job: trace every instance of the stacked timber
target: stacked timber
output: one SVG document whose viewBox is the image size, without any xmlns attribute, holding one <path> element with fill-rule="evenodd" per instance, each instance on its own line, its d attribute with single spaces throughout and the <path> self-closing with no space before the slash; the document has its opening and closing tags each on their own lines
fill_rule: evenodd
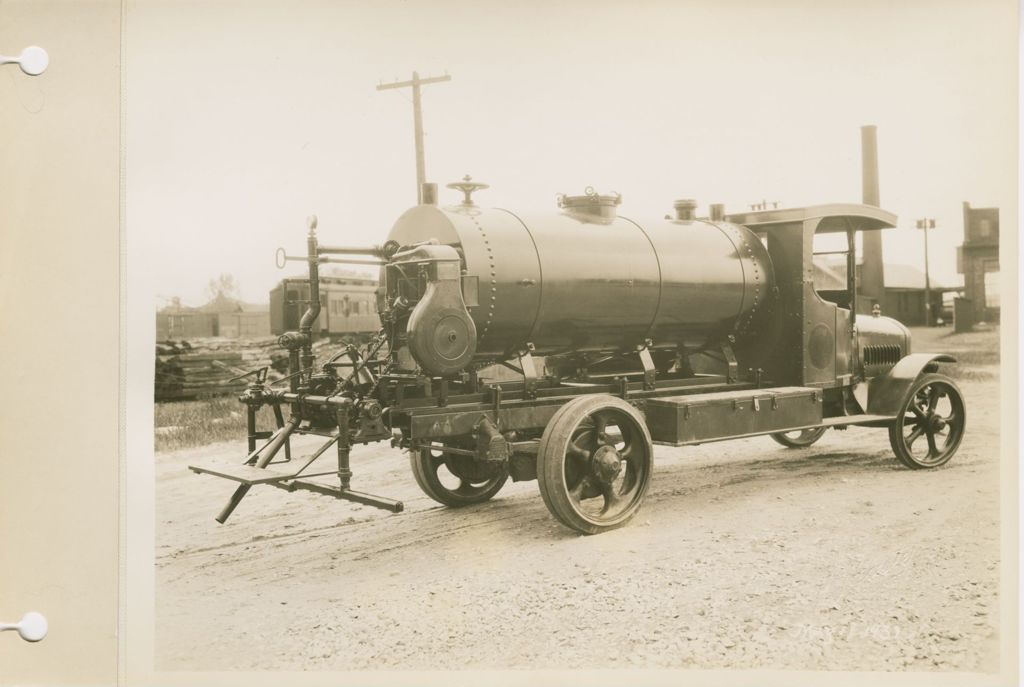
<svg viewBox="0 0 1024 687">
<path fill-rule="evenodd" d="M 192 399 L 234 394 L 243 390 L 251 378 L 230 381 L 234 378 L 264 367 L 268 368 L 268 380 L 272 382 L 288 375 L 288 355 L 279 345 L 275 336 L 256 339 L 198 338 L 187 341 L 161 341 L 156 344 L 155 401 Z M 314 342 L 313 348 L 318 364 L 322 364 L 334 354 L 344 349 L 344 344 L 324 338 Z"/>
<path fill-rule="evenodd" d="M 189 353 L 175 353 L 160 355 L 159 348 L 156 360 L 155 383 L 155 401 L 199 398 L 238 393 L 246 387 L 247 381 L 243 379 L 234 379 L 247 371 L 241 352 L 226 351 Z"/>
</svg>

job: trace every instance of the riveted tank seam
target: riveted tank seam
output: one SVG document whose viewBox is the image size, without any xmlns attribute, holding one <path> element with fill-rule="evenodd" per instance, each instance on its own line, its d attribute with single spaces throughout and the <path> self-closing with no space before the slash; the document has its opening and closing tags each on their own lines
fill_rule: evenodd
<svg viewBox="0 0 1024 687">
<path fill-rule="evenodd" d="M 741 272 L 744 289 L 743 295 L 740 300 L 739 309 L 733 319 L 734 320 L 733 331 L 738 331 L 738 325 L 743 314 L 746 301 L 746 288 L 747 278 L 742 251 L 736 244 L 736 242 L 727 230 L 717 222 L 706 222 L 720 231 L 727 239 L 736 251 Z"/>
<path fill-rule="evenodd" d="M 511 211 L 504 208 L 492 208 L 495 210 L 499 210 L 508 214 L 517 220 L 525 230 L 531 241 L 537 261 L 538 267 L 538 284 L 539 288 L 537 306 L 533 322 L 530 326 L 526 340 L 522 343 L 528 343 L 532 341 L 542 313 L 544 301 L 544 281 L 543 265 L 538 247 L 535 238 L 526 223 L 517 215 Z"/>
<path fill-rule="evenodd" d="M 661 265 L 660 257 L 652 239 L 638 222 L 620 215 L 618 217 L 634 225 L 643 234 L 651 248 L 652 254 L 654 255 L 658 269 L 658 297 L 652 320 L 645 333 L 645 339 L 651 339 L 656 325 L 659 320 L 663 298 L 664 282 L 663 273 Z"/>
<path fill-rule="evenodd" d="M 479 342 L 483 342 L 487 335 L 493 320 L 496 307 L 496 295 L 497 291 L 494 285 L 495 265 L 493 251 L 490 245 L 485 229 L 477 220 L 475 215 L 466 213 L 466 215 L 472 221 L 479 231 L 484 242 L 484 246 L 487 254 L 488 265 L 491 278 L 490 297 L 488 307 L 486 311 L 486 320 L 479 336 Z"/>
</svg>

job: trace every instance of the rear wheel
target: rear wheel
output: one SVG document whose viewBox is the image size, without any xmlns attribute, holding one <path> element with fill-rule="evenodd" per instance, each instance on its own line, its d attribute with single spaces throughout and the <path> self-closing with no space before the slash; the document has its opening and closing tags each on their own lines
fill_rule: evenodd
<svg viewBox="0 0 1024 687">
<path fill-rule="evenodd" d="M 648 488 L 653 465 L 653 448 L 650 435 L 642 416 L 634 407 L 621 399 L 605 395 L 577 397 L 558 410 L 545 429 L 538 448 L 537 469 L 539 490 L 550 512 L 563 524 L 584 534 L 594 534 L 618 527 L 629 521 L 639 509 Z"/>
<path fill-rule="evenodd" d="M 423 492 L 436 501 L 450 507 L 460 507 L 481 503 L 488 500 L 498 493 L 508 478 L 507 468 L 501 465 L 489 464 L 476 460 L 473 456 L 445 453 L 436 445 L 409 452 L 413 475 Z"/>
<path fill-rule="evenodd" d="M 770 435 L 773 440 L 780 444 L 789 448 L 804 448 L 810 446 L 819 440 L 824 434 L 827 428 L 823 427 L 818 427 L 782 433 L 775 433 Z"/>
<path fill-rule="evenodd" d="M 912 469 L 935 468 L 947 463 L 956 452 L 963 438 L 965 427 L 965 407 L 961 391 L 952 379 L 938 374 L 925 374 L 915 383 L 894 423 L 889 427 L 890 442 L 896 456 L 903 464 Z"/>
</svg>

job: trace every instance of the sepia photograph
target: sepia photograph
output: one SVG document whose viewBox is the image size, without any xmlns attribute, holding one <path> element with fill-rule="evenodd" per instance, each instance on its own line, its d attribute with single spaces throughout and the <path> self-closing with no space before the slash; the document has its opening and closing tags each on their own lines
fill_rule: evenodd
<svg viewBox="0 0 1024 687">
<path fill-rule="evenodd" d="M 0 685 L 716 685 L 954 685 L 999 687 L 1019 684 L 1020 440 L 1019 355 L 1020 3 L 1013 0 L 546 0 L 0 0 L 0 276 L 4 451 L 0 463 Z"/>
<path fill-rule="evenodd" d="M 875 683 L 942 676 L 953 684 L 998 684 L 1016 670 L 1017 436 L 1012 424 L 1016 391 L 1017 7 L 1013 2 L 667 2 L 185 2 L 134 0 L 123 16 L 124 172 L 127 328 L 128 674 L 169 684 L 180 672 L 323 672 L 428 671 L 513 671 L 505 680 L 529 681 L 529 671 L 682 671 L 699 682 L 823 671 L 869 673 Z"/>
</svg>

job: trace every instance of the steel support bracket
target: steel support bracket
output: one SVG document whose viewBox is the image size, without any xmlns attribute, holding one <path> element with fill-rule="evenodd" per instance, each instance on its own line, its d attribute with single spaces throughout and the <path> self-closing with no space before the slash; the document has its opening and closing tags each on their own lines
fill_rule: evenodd
<svg viewBox="0 0 1024 687">
<path fill-rule="evenodd" d="M 643 386 L 645 390 L 652 390 L 656 388 L 657 371 L 655 366 L 649 349 L 645 346 L 638 350 L 638 355 L 644 370 Z"/>
<path fill-rule="evenodd" d="M 738 381 L 738 365 L 737 360 L 730 345 L 722 345 L 722 353 L 728 367 L 727 376 L 727 383 L 734 383 Z"/>
<path fill-rule="evenodd" d="M 531 353 L 534 348 L 533 344 L 527 344 L 527 348 L 519 353 L 519 361 L 523 376 L 524 382 L 524 397 L 528 399 L 533 399 L 537 397 L 538 376 L 535 363 Z"/>
</svg>

